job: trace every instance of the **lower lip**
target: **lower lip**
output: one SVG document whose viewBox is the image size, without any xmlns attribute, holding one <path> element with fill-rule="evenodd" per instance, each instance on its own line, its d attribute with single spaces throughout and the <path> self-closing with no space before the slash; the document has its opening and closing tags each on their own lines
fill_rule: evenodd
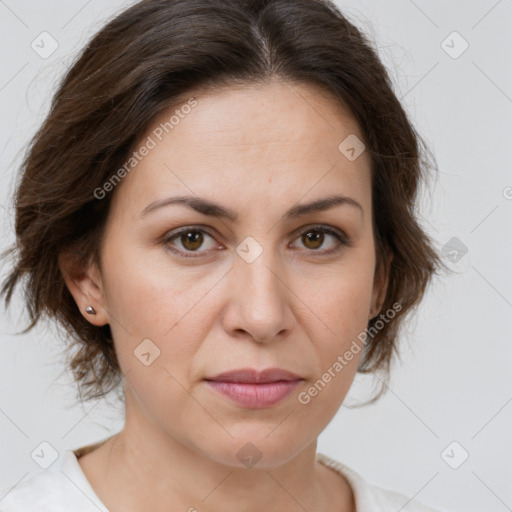
<svg viewBox="0 0 512 512">
<path fill-rule="evenodd" d="M 302 381 L 300 380 L 292 381 L 279 381 L 275 382 L 258 384 L 226 382 L 210 381 L 206 381 L 210 387 L 239 404 L 246 407 L 255 409 L 269 407 L 279 402 L 289 395 Z"/>
</svg>

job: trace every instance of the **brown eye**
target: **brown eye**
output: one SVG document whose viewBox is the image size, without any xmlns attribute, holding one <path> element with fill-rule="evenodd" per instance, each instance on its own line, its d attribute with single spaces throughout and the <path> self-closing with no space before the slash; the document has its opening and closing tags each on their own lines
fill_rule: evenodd
<svg viewBox="0 0 512 512">
<path fill-rule="evenodd" d="M 173 252 L 180 256 L 187 257 L 204 256 L 211 249 L 219 248 L 219 245 L 212 236 L 202 229 L 189 227 L 170 234 L 164 238 L 163 243 Z M 206 242 L 210 239 L 210 245 Z"/>
<path fill-rule="evenodd" d="M 202 233 L 198 231 L 188 231 L 181 233 L 180 238 L 183 247 L 187 250 L 193 251 L 201 247 L 203 243 L 204 238 Z"/>
<path fill-rule="evenodd" d="M 302 240 L 305 246 L 310 249 L 317 249 L 321 247 L 324 241 L 324 233 L 316 231 L 311 231 L 302 235 Z"/>
<path fill-rule="evenodd" d="M 320 255 L 327 255 L 340 250 L 344 246 L 350 246 L 351 243 L 343 232 L 339 232 L 334 229 L 321 225 L 311 229 L 304 231 L 297 240 L 300 240 L 303 247 L 311 252 L 316 252 Z M 328 248 L 320 249 L 327 244 L 329 239 L 333 240 Z"/>
</svg>

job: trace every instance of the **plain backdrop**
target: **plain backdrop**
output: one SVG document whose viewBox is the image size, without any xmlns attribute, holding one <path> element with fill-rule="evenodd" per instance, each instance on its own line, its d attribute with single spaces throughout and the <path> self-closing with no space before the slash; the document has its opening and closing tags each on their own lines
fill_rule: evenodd
<svg viewBox="0 0 512 512">
<path fill-rule="evenodd" d="M 401 340 L 402 360 L 394 365 L 388 393 L 376 404 L 360 408 L 347 407 L 367 396 L 375 381 L 358 377 L 343 407 L 319 438 L 319 450 L 352 467 L 375 484 L 394 489 L 447 512 L 504 512 L 512 509 L 512 380 L 512 282 L 510 268 L 512 260 L 512 158 L 511 154 L 512 88 L 512 0 L 433 1 L 419 0 L 337 1 L 341 9 L 374 40 L 393 78 L 397 91 L 417 128 L 431 146 L 439 167 L 438 177 L 422 196 L 422 223 L 455 273 L 436 279 L 417 314 L 410 320 Z M 59 452 L 105 438 L 122 428 L 122 414 L 114 402 L 99 401 L 80 406 L 74 403 L 75 390 L 63 360 L 62 342 L 53 326 L 42 326 L 25 335 L 14 334 L 27 325 L 19 291 L 10 310 L 0 312 L 0 488 L 42 470 L 29 455 L 45 440 Z M 111 17 L 131 2 L 88 0 L 0 0 L 0 132 L 1 170 L 0 193 L 1 251 L 13 242 L 14 223 L 11 199 L 22 152 L 47 112 L 57 82 L 85 42 Z M 49 58 L 42 58 L 30 45 L 45 30 L 58 42 L 58 47 Z"/>
</svg>

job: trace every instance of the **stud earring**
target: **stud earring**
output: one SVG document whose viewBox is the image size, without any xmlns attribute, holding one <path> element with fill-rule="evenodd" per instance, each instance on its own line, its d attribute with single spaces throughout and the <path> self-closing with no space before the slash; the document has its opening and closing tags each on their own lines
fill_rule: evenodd
<svg viewBox="0 0 512 512">
<path fill-rule="evenodd" d="M 95 309 L 91 306 L 87 306 L 85 310 L 86 312 L 87 313 L 91 315 L 95 315 L 96 313 Z"/>
</svg>

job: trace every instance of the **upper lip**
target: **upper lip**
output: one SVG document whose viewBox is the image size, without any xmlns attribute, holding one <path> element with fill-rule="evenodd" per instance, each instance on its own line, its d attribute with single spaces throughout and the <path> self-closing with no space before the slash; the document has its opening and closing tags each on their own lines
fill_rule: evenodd
<svg viewBox="0 0 512 512">
<path fill-rule="evenodd" d="M 259 371 L 251 368 L 245 368 L 225 372 L 206 379 L 210 381 L 227 382 L 260 384 L 281 381 L 287 381 L 302 380 L 302 377 L 286 370 L 278 368 L 270 368 Z"/>
</svg>

